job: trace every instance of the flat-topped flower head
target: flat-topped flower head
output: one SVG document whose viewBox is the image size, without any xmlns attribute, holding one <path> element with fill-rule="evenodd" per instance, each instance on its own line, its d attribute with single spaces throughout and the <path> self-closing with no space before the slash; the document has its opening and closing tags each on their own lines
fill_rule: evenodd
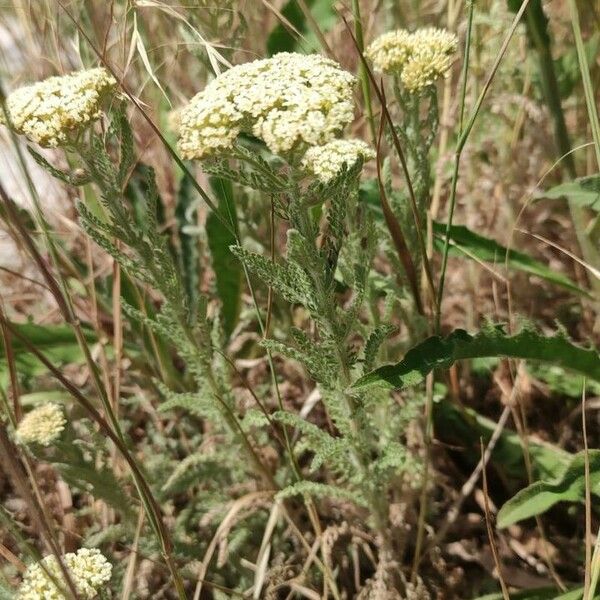
<svg viewBox="0 0 600 600">
<path fill-rule="evenodd" d="M 16 436 L 19 441 L 24 444 L 29 444 L 36 443 L 44 446 L 48 446 L 59 437 L 65 427 L 66 421 L 62 408 L 58 405 L 54 403 L 48 403 L 34 409 L 26 415 L 23 418 L 18 425 L 16 432 Z"/>
<path fill-rule="evenodd" d="M 302 144 L 311 145 L 323 144 L 332 139 L 354 118 L 352 93 L 354 77 L 333 61 L 319 55 L 303 55 L 295 53 L 280 53 L 271 58 L 259 60 L 233 67 L 212 81 L 181 110 L 179 149 L 184 158 L 203 158 L 230 150 L 240 132 L 250 133 L 263 140 L 271 151 L 279 154 L 289 152 Z"/>
<path fill-rule="evenodd" d="M 412 34 L 413 46 L 413 51 L 417 53 L 421 51 L 429 51 L 436 54 L 451 55 L 457 51 L 458 43 L 458 39 L 456 35 L 446 30 L 439 28 L 430 27 L 417 30 Z"/>
<path fill-rule="evenodd" d="M 422 49 L 421 51 L 415 52 L 402 71 L 400 78 L 405 88 L 410 92 L 414 93 L 434 84 L 436 80 L 445 74 L 451 66 L 451 57 L 445 54 L 438 53 L 427 49 Z"/>
<path fill-rule="evenodd" d="M 321 181 L 325 183 L 329 181 L 339 174 L 345 164 L 349 168 L 353 166 L 360 157 L 365 161 L 375 158 L 375 152 L 364 142 L 360 140 L 341 140 L 334 140 L 322 146 L 315 146 L 308 149 L 302 161 L 302 168 L 306 171 L 312 173 Z"/>
<path fill-rule="evenodd" d="M 100 117 L 103 100 L 107 94 L 116 84 L 115 80 L 103 67 L 74 72 L 68 75 L 51 77 L 43 81 L 17 89 L 6 98 L 6 107 L 10 122 L 15 131 L 44 147 L 55 147 L 65 145 L 73 135 Z M 4 121 L 4 115 L 0 115 L 0 121 Z"/>
<path fill-rule="evenodd" d="M 408 60 L 412 53 L 413 43 L 413 37 L 407 30 L 395 30 L 383 34 L 374 40 L 365 51 L 366 57 L 371 60 L 376 71 L 382 73 L 391 73 L 400 72 Z"/>
<path fill-rule="evenodd" d="M 91 600 L 97 597 L 100 587 L 110 580 L 112 572 L 112 566 L 99 550 L 83 548 L 74 553 L 67 553 L 63 558 L 64 564 L 68 571 L 79 596 L 84 599 Z M 51 555 L 42 558 L 43 567 L 38 563 L 30 565 L 25 572 L 22 583 L 18 591 L 17 600 L 64 600 L 64 595 L 56 585 L 53 579 L 66 590 L 68 589 L 58 562 L 55 556 Z M 52 577 L 47 576 L 48 571 Z"/>
<path fill-rule="evenodd" d="M 402 30 L 395 31 L 384 34 L 375 40 L 369 47 L 366 52 L 367 57 L 371 59 L 376 70 L 399 76 L 402 83 L 409 92 L 414 93 L 434 84 L 436 80 L 446 74 L 452 64 L 452 55 L 457 51 L 458 41 L 456 35 L 443 29 L 433 28 L 424 28 L 412 33 Z"/>
</svg>

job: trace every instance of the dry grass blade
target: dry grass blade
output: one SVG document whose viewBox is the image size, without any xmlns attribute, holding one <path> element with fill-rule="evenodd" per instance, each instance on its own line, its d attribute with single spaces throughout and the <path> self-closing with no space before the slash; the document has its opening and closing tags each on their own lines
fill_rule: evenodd
<svg viewBox="0 0 600 600">
<path fill-rule="evenodd" d="M 585 572 L 583 600 L 593 600 L 593 596 L 590 594 L 592 566 L 592 508 L 589 458 L 587 434 L 586 411 L 586 381 L 584 377 L 582 385 L 582 397 L 581 401 L 582 423 L 582 430 L 585 458 L 584 468 L 585 482 L 585 538 L 584 542 L 585 548 Z"/>
<path fill-rule="evenodd" d="M 488 489 L 486 468 L 482 468 L 483 482 L 483 492 L 486 527 L 491 550 L 496 568 L 498 580 L 499 580 L 504 600 L 510 600 L 509 592 L 502 573 L 502 567 L 496 543 L 491 520 L 492 519 L 489 506 L 489 496 Z M 480 440 L 481 463 L 485 465 L 485 454 L 483 440 Z"/>
</svg>

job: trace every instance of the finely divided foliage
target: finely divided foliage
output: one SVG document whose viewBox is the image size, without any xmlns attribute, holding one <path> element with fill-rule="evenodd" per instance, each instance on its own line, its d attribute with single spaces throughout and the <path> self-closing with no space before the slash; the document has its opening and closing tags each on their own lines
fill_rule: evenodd
<svg viewBox="0 0 600 600">
<path fill-rule="evenodd" d="M 478 484 L 479 441 L 484 432 L 490 446 L 481 460 L 491 460 L 500 473 L 497 494 L 529 481 L 499 512 L 501 527 L 538 515 L 562 501 L 577 502 L 598 491 L 598 454 L 563 450 L 553 466 L 548 445 L 530 441 L 518 396 L 526 389 L 525 361 L 535 361 L 589 386 L 600 382 L 600 355 L 560 330 L 552 335 L 529 323 L 515 332 L 513 323 L 485 325 L 473 334 L 451 326 L 442 303 L 447 255 L 493 263 L 492 274 L 506 284 L 499 262 L 586 300 L 591 297 L 581 276 L 577 283 L 536 259 L 462 227 L 434 221 L 446 176 L 438 165 L 451 139 L 457 139 L 456 178 L 465 132 L 453 129 L 453 110 L 465 116 L 466 82 L 458 110 L 452 98 L 439 102 L 440 81 L 462 60 L 468 75 L 474 4 L 469 2 L 465 56 L 458 57 L 459 37 L 444 28 L 398 29 L 365 39 L 358 1 L 352 3 L 357 76 L 331 57 L 342 50 L 327 41 L 336 14 L 322 1 L 250 8 L 232 1 L 216 4 L 200 0 L 191 10 L 144 1 L 128 8 L 135 20 L 122 93 L 109 66 L 116 42 L 105 29 L 101 66 L 57 76 L 16 89 L 3 100 L 0 121 L 20 137 L 38 166 L 68 189 L 76 203 L 75 242 L 55 231 L 36 197 L 31 221 L 0 186 L 0 218 L 31 256 L 66 323 L 64 328 L 18 323 L 18 302 L 7 311 L 0 301 L 0 453 L 12 499 L 0 513 L 8 535 L 0 540 L 1 556 L 8 560 L 0 595 L 26 600 L 72 598 L 292 598 L 427 599 L 483 593 L 490 586 L 467 580 L 461 562 L 448 580 L 449 566 L 469 554 L 459 541 L 445 546 L 447 535 L 462 539 L 455 528 L 460 507 Z M 174 19 L 205 80 L 186 105 L 175 109 L 134 95 L 133 56 L 138 53 L 144 78 L 160 84 L 145 44 L 143 9 Z M 248 61 L 223 42 L 208 43 L 227 29 L 239 43 L 258 12 L 267 9 L 286 24 L 267 44 L 287 51 Z M 482 383 L 455 368 L 465 360 L 491 391 L 490 364 L 506 407 L 498 425 L 463 405 L 463 396 Z M 463 518 L 465 528 L 487 518 L 489 527 L 476 535 L 496 562 L 487 579 L 502 578 L 484 478 L 482 516 Z M 549 191 L 592 208 L 589 178 Z M 547 554 L 530 562 L 565 588 Z M 147 143 L 140 111 L 166 148 Z M 497 455 L 523 449 L 506 473 Z M 476 471 L 460 490 L 450 481 L 466 469 Z M 583 600 L 594 600 L 594 579 L 587 574 Z M 519 434 L 503 432 L 511 408 Z M 170 130 L 162 133 L 152 119 L 161 113 Z M 531 481 L 539 472 L 556 474 L 555 480 Z M 317 40 L 324 53 L 305 51 Z M 448 127 L 439 140 L 439 122 Z"/>
</svg>

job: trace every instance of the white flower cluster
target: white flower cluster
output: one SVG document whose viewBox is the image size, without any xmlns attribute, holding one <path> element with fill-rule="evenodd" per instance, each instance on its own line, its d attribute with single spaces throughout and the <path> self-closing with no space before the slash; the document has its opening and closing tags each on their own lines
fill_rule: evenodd
<svg viewBox="0 0 600 600">
<path fill-rule="evenodd" d="M 75 72 L 67 75 L 51 77 L 43 81 L 17 89 L 7 97 L 6 106 L 9 119 L 16 132 L 45 147 L 54 147 L 65 145 L 71 135 L 100 117 L 102 102 L 105 96 L 116 84 L 115 80 L 103 67 Z M 4 116 L 0 115 L 0 122 Z"/>
<path fill-rule="evenodd" d="M 212 81 L 183 108 L 180 114 L 180 129 L 179 150 L 185 158 L 202 158 L 230 149 L 240 132 L 248 132 L 263 140 L 273 153 L 286 153 L 301 144 L 318 145 L 331 141 L 353 118 L 353 101 L 352 92 L 354 77 L 333 61 L 318 55 L 303 55 L 295 53 L 280 53 L 271 58 L 251 62 L 233 67 Z"/>
<path fill-rule="evenodd" d="M 48 403 L 34 409 L 26 415 L 24 417 L 17 426 L 16 436 L 19 441 L 25 444 L 37 443 L 44 446 L 48 446 L 52 442 L 59 437 L 65 427 L 66 419 L 60 406 L 54 403 Z"/>
<path fill-rule="evenodd" d="M 360 140 L 348 140 L 338 139 L 321 146 L 315 146 L 308 149 L 302 161 L 302 168 L 307 171 L 313 173 L 321 182 L 327 182 L 334 178 L 341 170 L 344 164 L 348 167 L 353 166 L 360 157 L 365 161 L 375 158 L 375 152 L 364 142 Z"/>
<path fill-rule="evenodd" d="M 62 558 L 70 576 L 80 598 L 90 600 L 96 597 L 101 586 L 110 580 L 112 572 L 112 566 L 99 550 L 83 548 L 74 553 L 68 553 Z M 55 556 L 51 555 L 42 558 L 43 567 L 38 563 L 30 565 L 27 569 L 17 595 L 17 600 L 63 600 L 64 596 L 46 572 L 47 570 L 57 582 L 66 588 L 66 584 L 59 564 Z"/>
<path fill-rule="evenodd" d="M 437 79 L 445 74 L 451 66 L 452 56 L 457 50 L 458 38 L 452 33 L 442 29 L 434 28 L 427 28 L 418 30 L 412 34 L 404 30 L 393 31 L 382 35 L 371 44 L 364 53 L 372 61 L 375 69 L 379 72 L 391 73 L 399 76 L 405 88 L 410 92 L 417 92 L 434 83 Z"/>
</svg>

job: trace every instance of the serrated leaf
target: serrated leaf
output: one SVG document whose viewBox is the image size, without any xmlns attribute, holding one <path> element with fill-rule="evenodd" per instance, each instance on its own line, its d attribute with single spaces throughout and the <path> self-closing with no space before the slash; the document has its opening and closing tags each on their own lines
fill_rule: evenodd
<svg viewBox="0 0 600 600">
<path fill-rule="evenodd" d="M 71 186 L 80 186 L 90 182 L 90 175 L 83 171 L 80 173 L 63 171 L 55 167 L 40 154 L 28 145 L 27 149 L 29 153 L 41 167 L 54 177 Z"/>
<path fill-rule="evenodd" d="M 94 464 L 87 464 L 82 460 L 77 464 L 68 464 L 57 462 L 53 463 L 69 485 L 80 489 L 91 494 L 94 498 L 103 500 L 122 514 L 128 517 L 133 516 L 133 503 L 130 496 L 125 492 L 121 484 L 112 471 L 108 468 L 97 469 Z"/>
<path fill-rule="evenodd" d="M 310 496 L 318 498 L 336 498 L 350 501 L 359 506 L 367 506 L 366 501 L 360 493 L 331 485 L 316 482 L 306 481 L 299 481 L 279 491 L 276 496 L 277 499 L 283 499 L 299 495 L 306 496 Z"/>
<path fill-rule="evenodd" d="M 353 384 L 354 389 L 374 385 L 378 385 L 394 389 L 399 389 L 420 383 L 434 368 L 449 368 L 456 360 L 488 357 L 502 357 L 526 359 L 552 363 L 567 368 L 591 378 L 600 381 L 600 355 L 594 350 L 588 350 L 575 345 L 561 335 L 546 337 L 529 329 L 524 329 L 516 335 L 507 335 L 501 326 L 496 326 L 472 335 L 461 329 L 454 330 L 448 337 L 432 336 L 408 351 L 403 360 L 395 364 L 383 366 L 362 377 Z"/>
<path fill-rule="evenodd" d="M 261 255 L 249 251 L 239 246 L 231 246 L 230 250 L 239 260 L 243 261 L 250 272 L 254 274 L 267 285 L 274 288 L 290 303 L 299 303 L 307 305 L 312 305 L 311 301 L 314 295 L 312 291 L 312 284 L 304 271 L 296 264 L 292 262 L 286 262 L 282 264 L 276 263 Z"/>
<path fill-rule="evenodd" d="M 372 369 L 381 345 L 387 336 L 391 334 L 391 332 L 395 330 L 395 327 L 389 324 L 381 324 L 374 329 L 370 335 L 365 345 L 364 352 L 364 372 L 367 373 Z"/>
<path fill-rule="evenodd" d="M 232 333 L 237 323 L 240 310 L 243 285 L 243 270 L 241 265 L 229 248 L 237 242 L 234 234 L 224 226 L 214 213 L 211 213 L 207 219 L 206 228 L 209 249 L 211 253 L 213 270 L 215 274 L 217 293 L 221 301 L 221 313 L 224 333 L 228 337 Z M 233 230 L 237 230 L 237 215 L 231 182 L 217 177 L 210 177 L 210 186 L 218 200 L 218 209 L 226 221 L 230 223 Z"/>
<path fill-rule="evenodd" d="M 551 481 L 538 481 L 524 488 L 503 505 L 498 514 L 497 521 L 498 527 L 504 528 L 523 520 L 541 514 L 559 502 L 565 501 L 572 502 L 584 501 L 585 495 L 585 452 L 578 452 L 571 460 L 560 477 Z M 600 495 L 600 450 L 589 450 L 588 454 L 589 458 L 590 490 L 592 494 Z"/>
</svg>

